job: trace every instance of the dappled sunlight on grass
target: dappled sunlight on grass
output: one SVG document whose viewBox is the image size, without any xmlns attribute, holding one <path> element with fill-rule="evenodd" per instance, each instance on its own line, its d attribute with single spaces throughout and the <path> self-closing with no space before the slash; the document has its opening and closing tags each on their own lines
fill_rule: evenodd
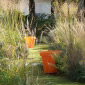
<svg viewBox="0 0 85 85">
<path fill-rule="evenodd" d="M 37 62 L 37 61 L 41 61 L 40 51 L 41 52 L 43 50 L 47 50 L 48 49 L 48 45 L 37 45 L 33 48 L 29 48 L 29 53 L 28 60 L 31 59 Z"/>
<path fill-rule="evenodd" d="M 55 73 L 55 75 L 51 74 L 43 74 L 39 76 L 38 77 L 40 82 L 42 82 L 42 85 L 71 85 L 69 84 L 74 85 L 82 85 L 77 82 L 69 81 L 71 80 L 67 79 L 64 77 L 57 76 Z"/>
</svg>

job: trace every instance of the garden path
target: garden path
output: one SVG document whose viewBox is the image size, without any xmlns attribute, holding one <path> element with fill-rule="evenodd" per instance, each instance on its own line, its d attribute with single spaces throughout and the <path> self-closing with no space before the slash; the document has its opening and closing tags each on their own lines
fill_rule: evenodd
<svg viewBox="0 0 85 85">
<path fill-rule="evenodd" d="M 46 74 L 43 72 L 42 61 L 40 54 L 40 51 L 44 50 L 48 50 L 48 45 L 37 45 L 33 48 L 30 48 L 29 51 L 29 59 L 33 60 L 32 61 L 32 67 L 34 67 L 29 70 L 33 73 L 29 74 L 32 75 L 34 77 L 34 81 L 37 82 L 38 85 L 82 85 L 80 83 L 71 81 L 63 76 L 61 74 L 61 76 L 57 74 Z"/>
</svg>

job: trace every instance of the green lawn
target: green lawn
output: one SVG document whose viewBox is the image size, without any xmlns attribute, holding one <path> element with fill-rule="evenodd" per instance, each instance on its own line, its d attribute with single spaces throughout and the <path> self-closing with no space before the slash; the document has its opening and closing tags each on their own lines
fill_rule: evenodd
<svg viewBox="0 0 85 85">
<path fill-rule="evenodd" d="M 37 45 L 33 48 L 30 48 L 29 51 L 29 55 L 28 60 L 29 58 L 32 64 L 32 67 L 30 68 L 29 75 L 33 77 L 33 81 L 35 81 L 35 84 L 32 85 L 81 85 L 81 83 L 75 82 L 72 81 L 62 76 L 58 76 L 57 74 L 46 74 L 43 72 L 42 61 L 40 54 L 40 51 L 44 50 L 48 50 L 48 45 Z"/>
<path fill-rule="evenodd" d="M 33 48 L 29 48 L 29 54 L 28 58 L 31 59 L 31 58 L 35 60 L 33 61 L 41 61 L 41 59 L 40 52 L 44 50 L 48 50 L 48 45 L 37 45 Z"/>
</svg>

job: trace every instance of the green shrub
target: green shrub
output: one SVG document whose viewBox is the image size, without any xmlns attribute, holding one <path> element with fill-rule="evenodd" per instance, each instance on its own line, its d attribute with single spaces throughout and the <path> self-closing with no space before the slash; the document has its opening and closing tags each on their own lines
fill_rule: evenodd
<svg viewBox="0 0 85 85">
<path fill-rule="evenodd" d="M 32 27 L 35 29 L 36 29 L 35 37 L 36 36 L 38 40 L 38 42 L 39 42 L 43 41 L 41 37 L 45 36 L 49 36 L 47 34 L 48 31 L 49 33 L 50 29 L 53 29 L 55 25 L 56 22 L 54 16 L 52 15 L 48 15 L 42 14 L 39 16 L 35 15 L 35 19 L 34 23 Z M 27 18 L 24 19 L 25 26 L 26 25 L 27 19 L 28 17 L 28 22 L 30 20 L 30 16 L 29 15 L 25 17 Z M 30 31 L 32 30 L 31 28 Z"/>
</svg>

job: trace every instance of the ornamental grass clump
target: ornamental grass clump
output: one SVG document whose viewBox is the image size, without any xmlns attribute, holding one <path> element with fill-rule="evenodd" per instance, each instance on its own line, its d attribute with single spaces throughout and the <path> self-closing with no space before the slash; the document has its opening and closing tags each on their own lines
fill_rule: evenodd
<svg viewBox="0 0 85 85">
<path fill-rule="evenodd" d="M 85 38 L 84 40 L 85 34 L 85 23 L 84 25 L 85 21 L 83 16 L 83 19 L 79 20 L 77 16 L 76 17 L 76 12 L 73 13 L 72 10 L 75 10 L 70 8 L 72 8 L 70 2 L 70 0 L 67 3 L 66 1 L 67 7 L 67 11 L 64 11 L 68 14 L 66 16 L 62 10 L 63 7 L 60 7 L 59 12 L 57 12 L 56 20 L 57 24 L 56 22 L 56 27 L 55 29 L 50 31 L 49 35 L 51 39 L 49 40 L 52 41 L 51 44 L 51 49 L 53 49 L 62 50 L 62 54 L 58 56 L 56 56 L 56 60 L 57 64 L 56 67 L 62 72 L 66 73 L 67 76 L 72 80 L 84 82 L 85 80 L 85 44 L 84 46 L 85 42 Z M 76 5 L 73 7 L 77 9 L 77 6 Z"/>
<path fill-rule="evenodd" d="M 29 50 L 24 41 L 24 37 L 26 34 L 24 26 L 24 17 L 22 13 L 15 9 L 9 9 L 9 8 L 5 10 L 4 8 L 3 10 L 3 5 L 1 9 L 0 7 L 0 85 L 31 85 L 36 83 L 36 85 L 39 83 L 38 80 L 38 75 L 36 78 L 34 75 L 35 71 L 34 73 L 34 66 L 33 68 L 31 64 L 29 64 L 29 60 L 30 62 L 32 61 L 28 58 L 29 56 L 28 57 L 29 53 Z"/>
<path fill-rule="evenodd" d="M 78 81 L 82 81 L 83 82 L 85 78 L 85 71 L 84 73 L 85 69 L 85 44 L 84 46 L 85 42 L 85 38 L 84 40 L 85 33 L 84 26 L 85 28 L 84 21 L 81 22 L 76 19 L 76 17 L 64 18 L 61 17 L 61 21 L 57 22 L 56 28 L 49 33 L 51 33 L 50 35 L 53 42 L 52 41 L 52 46 L 51 46 L 52 48 L 54 42 L 55 48 L 56 49 L 62 50 L 62 52 L 63 54 L 58 57 L 58 55 L 56 61 L 57 63 L 57 67 L 58 65 L 59 69 L 66 73 L 70 79 Z"/>
<path fill-rule="evenodd" d="M 26 85 L 26 81 L 27 83 L 26 79 L 28 74 L 27 75 L 27 70 L 24 70 L 28 67 L 25 66 L 27 62 L 26 59 L 27 61 L 28 53 L 28 49 L 24 42 L 24 37 L 23 28 L 24 30 L 23 22 L 24 18 L 22 13 L 15 9 L 11 8 L 9 8 L 5 9 L 5 5 L 4 8 L 1 3 L 1 0 L 0 3 L 0 7 L 1 5 L 0 12 L 0 85 L 22 85 L 20 84 Z M 22 77 L 21 74 L 19 73 L 23 72 L 23 73 Z M 5 3 L 7 2 L 4 3 L 6 4 L 9 2 Z M 13 4 L 12 2 L 11 5 Z M 10 4 L 9 5 L 10 7 Z"/>
</svg>

